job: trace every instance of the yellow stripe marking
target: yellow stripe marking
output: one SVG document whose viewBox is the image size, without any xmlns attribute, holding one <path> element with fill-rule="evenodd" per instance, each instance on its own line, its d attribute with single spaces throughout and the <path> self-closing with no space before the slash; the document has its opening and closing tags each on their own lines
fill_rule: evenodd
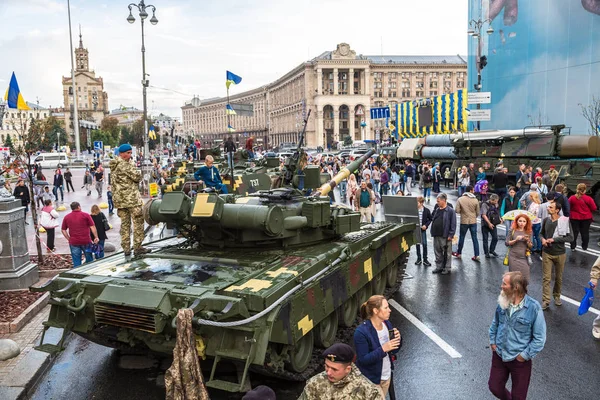
<svg viewBox="0 0 600 400">
<path fill-rule="evenodd" d="M 402 240 L 401 245 L 402 249 L 404 252 L 408 251 L 409 247 L 408 245 L 405 237 L 403 237 Z"/>
<path fill-rule="evenodd" d="M 310 319 L 308 314 L 303 319 L 298 322 L 298 329 L 302 331 L 303 336 L 305 335 L 312 330 L 313 326 L 313 320 Z"/>
<path fill-rule="evenodd" d="M 240 198 L 237 198 L 235 201 L 236 204 L 245 204 L 249 202 L 251 198 L 249 197 L 244 197 Z"/>
<path fill-rule="evenodd" d="M 284 267 L 282 267 L 275 271 L 267 271 L 266 274 L 267 275 L 273 278 L 275 278 L 282 274 L 291 274 L 295 276 L 299 275 L 297 271 L 290 270 Z"/>
<path fill-rule="evenodd" d="M 367 275 L 368 277 L 368 281 L 371 281 L 373 277 L 372 263 L 372 259 L 370 258 L 366 260 L 365 260 L 363 265 L 364 271 Z"/>
<path fill-rule="evenodd" d="M 272 284 L 271 281 L 256 279 L 251 279 L 239 286 L 231 286 L 225 289 L 225 291 L 239 291 L 247 289 L 251 289 L 251 292 L 257 292 L 263 289 L 269 288 Z"/>
<path fill-rule="evenodd" d="M 193 217 L 208 217 L 212 216 L 215 208 L 215 203 L 208 203 L 209 197 L 209 193 L 198 193 L 196 197 L 192 214 Z"/>
</svg>

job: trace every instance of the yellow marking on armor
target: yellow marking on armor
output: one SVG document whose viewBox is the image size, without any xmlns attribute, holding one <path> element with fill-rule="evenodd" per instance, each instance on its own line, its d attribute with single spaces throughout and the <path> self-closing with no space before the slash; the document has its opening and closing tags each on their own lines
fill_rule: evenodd
<svg viewBox="0 0 600 400">
<path fill-rule="evenodd" d="M 228 185 L 230 185 L 230 180 L 228 179 L 224 179 L 222 180 L 223 184 Z"/>
<path fill-rule="evenodd" d="M 503 153 L 501 153 L 501 157 L 504 158 L 505 156 L 505 154 Z"/>
<path fill-rule="evenodd" d="M 273 278 L 275 278 L 282 274 L 291 274 L 295 276 L 299 275 L 297 271 L 290 270 L 284 267 L 282 267 L 275 271 L 270 271 L 266 272 L 267 275 Z"/>
<path fill-rule="evenodd" d="M 182 166 L 178 168 L 177 173 L 180 174 L 186 173 L 187 171 L 185 166 Z"/>
<path fill-rule="evenodd" d="M 209 203 L 208 201 L 209 197 L 209 193 L 197 193 L 192 214 L 193 217 L 208 217 L 212 216 L 215 208 L 215 203 Z"/>
<path fill-rule="evenodd" d="M 250 197 L 245 197 L 241 198 L 237 198 L 235 201 L 236 204 L 244 204 L 248 203 L 251 199 Z"/>
<path fill-rule="evenodd" d="M 298 322 L 298 329 L 302 331 L 304 337 L 304 335 L 305 335 L 312 330 L 313 326 L 314 326 L 312 318 L 311 320 L 308 314 L 303 319 Z"/>
<path fill-rule="evenodd" d="M 403 237 L 401 243 L 402 250 L 405 252 L 408 251 L 409 247 L 408 245 L 405 237 Z"/>
<path fill-rule="evenodd" d="M 484 155 L 488 154 L 487 153 L 487 149 L 486 149 L 484 150 L 483 150 L 481 154 Z"/>
<path fill-rule="evenodd" d="M 238 175 L 239 176 L 234 176 L 233 189 L 233 191 L 236 191 L 241 184 L 243 184 L 243 181 L 242 176 Z"/>
<path fill-rule="evenodd" d="M 372 259 L 370 258 L 366 260 L 365 260 L 363 265 L 364 269 L 364 271 L 367 275 L 368 277 L 368 281 L 371 281 L 373 277 L 372 263 Z"/>
<path fill-rule="evenodd" d="M 165 192 L 172 192 L 173 190 L 173 185 L 167 185 L 166 190 L 165 188 Z"/>
<path fill-rule="evenodd" d="M 196 335 L 196 348 L 198 356 L 202 358 L 204 360 L 206 359 L 206 355 L 205 351 L 206 349 L 206 345 L 203 340 L 201 336 Z"/>
<path fill-rule="evenodd" d="M 177 185 L 181 185 L 185 183 L 185 179 L 183 178 L 177 178 L 175 184 Z"/>
<path fill-rule="evenodd" d="M 271 281 L 256 279 L 251 279 L 239 286 L 231 286 L 225 289 L 225 291 L 240 291 L 246 289 L 251 289 L 252 292 L 257 292 L 263 289 L 269 288 L 272 284 Z"/>
</svg>

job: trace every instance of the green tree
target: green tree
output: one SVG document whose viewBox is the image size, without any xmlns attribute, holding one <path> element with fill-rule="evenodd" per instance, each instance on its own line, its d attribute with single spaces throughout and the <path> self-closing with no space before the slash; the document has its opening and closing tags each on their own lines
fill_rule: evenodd
<svg viewBox="0 0 600 400">
<path fill-rule="evenodd" d="M 121 127 L 118 125 L 119 123 L 118 119 L 114 117 L 105 117 L 102 121 L 100 126 L 101 130 L 107 133 L 111 138 L 113 143 L 118 143 L 121 137 Z"/>
<path fill-rule="evenodd" d="M 352 137 L 349 135 L 345 135 L 344 138 L 343 144 L 346 146 L 351 146 L 353 142 Z"/>
<path fill-rule="evenodd" d="M 137 146 L 140 148 L 144 148 L 144 136 L 148 134 L 144 129 L 144 124 L 143 119 L 139 119 L 133 123 L 131 132 L 132 140 L 130 144 Z M 157 132 L 157 137 L 156 141 L 154 140 L 149 140 L 149 149 L 151 150 L 156 147 L 156 142 L 159 140 L 158 135 L 158 129 Z M 148 119 L 148 126 L 153 125 Z"/>
<path fill-rule="evenodd" d="M 12 151 L 13 147 L 13 144 L 12 139 L 10 133 L 9 132 L 6 136 L 6 139 L 4 145 L 5 147 L 9 147 Z"/>
</svg>

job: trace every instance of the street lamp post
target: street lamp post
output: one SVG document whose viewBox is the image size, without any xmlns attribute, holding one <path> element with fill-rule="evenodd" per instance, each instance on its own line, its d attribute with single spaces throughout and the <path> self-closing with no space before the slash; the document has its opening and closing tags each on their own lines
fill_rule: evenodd
<svg viewBox="0 0 600 400">
<path fill-rule="evenodd" d="M 148 132 L 147 115 L 147 88 L 149 85 L 149 80 L 146 79 L 145 60 L 144 24 L 144 20 L 148 17 L 147 9 L 151 9 L 153 14 L 150 20 L 151 24 L 155 25 L 159 22 L 155 15 L 156 7 L 153 5 L 145 5 L 144 0 L 140 0 L 139 4 L 132 3 L 128 5 L 129 15 L 126 20 L 131 24 L 135 23 L 135 18 L 132 13 L 132 8 L 134 7 L 138 9 L 141 23 L 142 41 L 142 45 L 141 49 L 142 55 L 142 75 L 143 97 L 143 109 L 144 131 L 143 137 L 144 139 L 144 155 L 147 159 L 149 156 Z"/>
<path fill-rule="evenodd" d="M 480 17 L 478 20 L 472 19 L 474 20 L 469 21 L 469 29 L 467 33 L 472 37 L 477 39 L 476 61 L 477 75 L 477 82 L 478 83 L 474 84 L 474 89 L 478 92 L 480 92 L 482 88 L 481 81 L 481 72 L 483 68 L 487 65 L 487 57 L 482 55 L 483 38 L 482 37 L 482 29 L 485 23 L 491 24 L 491 19 L 487 19 L 483 20 Z M 490 36 L 494 31 L 490 24 L 486 32 Z M 477 121 L 477 130 L 480 131 L 480 121 Z M 477 109 L 481 109 L 481 105 L 478 102 Z"/>
</svg>

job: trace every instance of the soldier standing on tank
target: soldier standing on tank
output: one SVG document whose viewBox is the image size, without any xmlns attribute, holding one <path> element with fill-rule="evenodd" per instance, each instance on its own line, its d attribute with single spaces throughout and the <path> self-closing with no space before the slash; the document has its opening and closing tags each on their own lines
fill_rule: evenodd
<svg viewBox="0 0 600 400">
<path fill-rule="evenodd" d="M 119 156 L 110 161 L 112 190 L 114 206 L 118 209 L 117 214 L 121 220 L 121 245 L 126 256 L 131 255 L 131 224 L 133 220 L 133 243 L 134 255 L 137 256 L 151 251 L 141 246 L 144 238 L 144 221 L 142 211 L 143 202 L 139 190 L 139 183 L 142 177 L 141 171 L 136 168 L 131 160 L 132 152 L 132 146 L 129 144 L 122 144 L 119 148 Z"/>
<path fill-rule="evenodd" d="M 384 398 L 380 387 L 374 384 L 361 373 L 354 363 L 356 357 L 353 349 L 349 345 L 341 343 L 336 343 L 324 351 L 322 355 L 325 360 L 325 371 L 309 379 L 306 384 L 305 388 L 298 400 L 309 400 L 328 399 L 339 400 L 343 399 L 362 400 L 383 400 Z"/>
</svg>

